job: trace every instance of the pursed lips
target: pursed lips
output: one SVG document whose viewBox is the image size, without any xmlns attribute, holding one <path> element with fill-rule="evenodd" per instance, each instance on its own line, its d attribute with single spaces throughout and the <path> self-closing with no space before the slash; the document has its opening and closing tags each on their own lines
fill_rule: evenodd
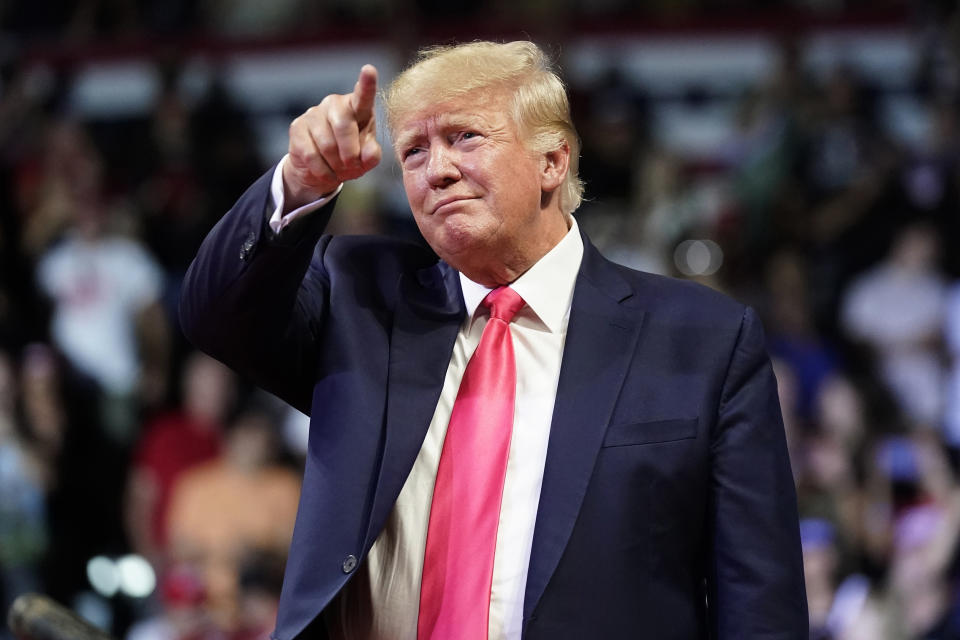
<svg viewBox="0 0 960 640">
<path fill-rule="evenodd" d="M 475 199 L 475 196 L 450 196 L 439 201 L 435 204 L 432 210 L 431 215 L 435 214 L 443 207 L 450 204 L 457 202 L 466 200 Z"/>
</svg>

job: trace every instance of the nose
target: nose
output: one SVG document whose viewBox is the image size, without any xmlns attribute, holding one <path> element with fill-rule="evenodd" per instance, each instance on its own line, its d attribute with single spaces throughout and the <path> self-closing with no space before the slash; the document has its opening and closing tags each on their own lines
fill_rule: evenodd
<svg viewBox="0 0 960 640">
<path fill-rule="evenodd" d="M 461 175 L 457 165 L 455 151 L 443 145 L 432 145 L 429 152 L 430 154 L 427 166 L 427 178 L 430 185 L 434 187 L 441 187 L 454 182 L 460 179 Z"/>
</svg>

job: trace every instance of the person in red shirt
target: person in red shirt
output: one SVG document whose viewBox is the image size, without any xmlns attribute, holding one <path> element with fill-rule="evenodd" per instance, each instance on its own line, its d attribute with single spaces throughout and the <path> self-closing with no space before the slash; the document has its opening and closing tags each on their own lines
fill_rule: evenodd
<svg viewBox="0 0 960 640">
<path fill-rule="evenodd" d="M 128 488 L 125 514 L 128 533 L 134 549 L 152 561 L 158 567 L 162 567 L 166 548 L 166 515 L 173 486 L 183 472 L 199 464 L 216 458 L 221 452 L 223 437 L 223 422 L 234 400 L 235 382 L 233 374 L 218 362 L 198 352 L 188 358 L 184 368 L 181 408 L 159 415 L 146 426 L 134 456 Z"/>
</svg>

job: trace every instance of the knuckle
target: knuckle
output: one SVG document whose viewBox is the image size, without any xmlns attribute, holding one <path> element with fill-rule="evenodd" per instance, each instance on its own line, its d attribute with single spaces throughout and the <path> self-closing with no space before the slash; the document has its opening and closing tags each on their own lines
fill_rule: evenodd
<svg viewBox="0 0 960 640">
<path fill-rule="evenodd" d="M 348 119 L 340 117 L 331 120 L 331 128 L 339 135 L 344 135 L 350 133 L 353 123 Z"/>
<path fill-rule="evenodd" d="M 303 157 L 303 163 L 306 168 L 313 172 L 322 167 L 323 164 L 320 158 L 315 154 L 311 154 Z"/>
<path fill-rule="evenodd" d="M 334 112 L 342 109 L 342 96 L 338 94 L 329 94 L 319 103 L 318 108 L 326 112 Z"/>
<path fill-rule="evenodd" d="M 288 154 L 293 161 L 298 164 L 304 164 L 308 158 L 302 145 L 297 144 L 295 141 L 291 140 L 288 150 Z"/>
<path fill-rule="evenodd" d="M 291 140 L 292 140 L 302 135 L 305 128 L 303 120 L 303 115 L 294 119 L 290 124 L 288 128 L 288 133 Z"/>
<path fill-rule="evenodd" d="M 331 126 L 341 130 L 346 130 L 356 126 L 355 116 L 348 106 L 340 105 L 339 107 L 331 110 L 328 115 L 328 120 Z"/>
<path fill-rule="evenodd" d="M 335 139 L 325 136 L 316 141 L 317 147 L 324 156 L 333 155 L 339 155 L 338 150 L 338 146 Z"/>
</svg>

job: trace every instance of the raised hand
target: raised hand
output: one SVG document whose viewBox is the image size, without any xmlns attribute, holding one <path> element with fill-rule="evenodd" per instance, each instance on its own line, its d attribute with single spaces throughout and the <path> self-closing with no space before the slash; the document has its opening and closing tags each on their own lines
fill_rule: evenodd
<svg viewBox="0 0 960 640">
<path fill-rule="evenodd" d="M 377 70 L 368 64 L 362 67 L 353 91 L 348 94 L 331 94 L 299 116 L 290 124 L 288 156 L 282 171 L 285 194 L 285 210 L 289 211 L 331 192 L 343 182 L 360 177 L 376 166 L 381 159 L 382 151 L 376 139 L 374 104 L 377 86 Z"/>
</svg>

